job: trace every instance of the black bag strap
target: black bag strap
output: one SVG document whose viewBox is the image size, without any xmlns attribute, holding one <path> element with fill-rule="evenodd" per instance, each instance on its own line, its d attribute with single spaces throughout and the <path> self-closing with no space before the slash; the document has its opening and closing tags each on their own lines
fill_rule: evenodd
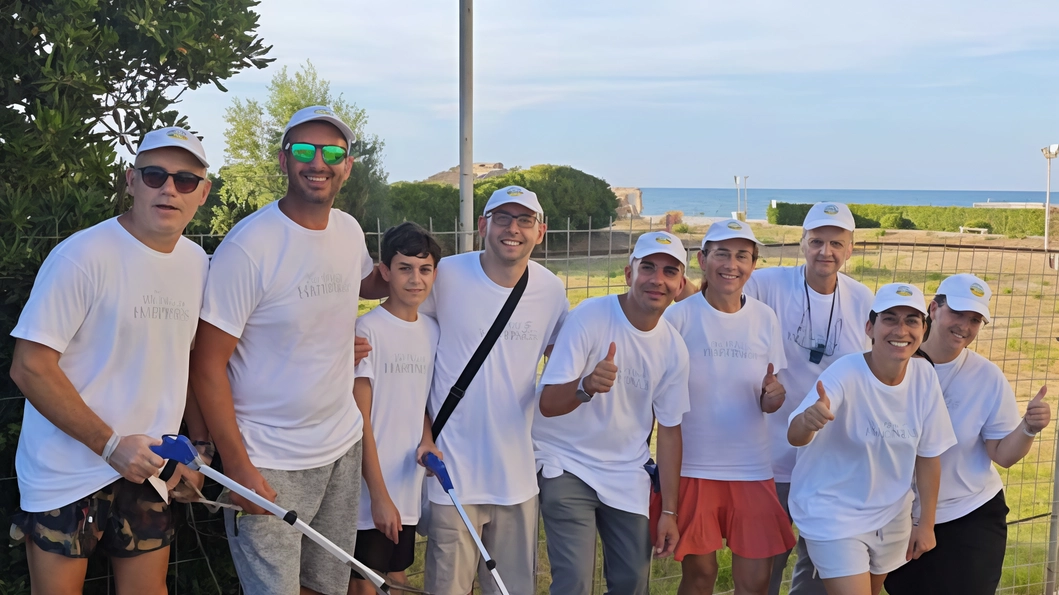
<svg viewBox="0 0 1059 595">
<path fill-rule="evenodd" d="M 526 269 L 513 288 L 496 318 L 454 385 L 451 388 L 446 399 L 434 420 L 431 428 L 432 436 L 435 441 L 455 408 L 463 398 L 466 390 L 484 362 L 492 348 L 502 333 L 528 284 L 529 265 Z"/>
</svg>

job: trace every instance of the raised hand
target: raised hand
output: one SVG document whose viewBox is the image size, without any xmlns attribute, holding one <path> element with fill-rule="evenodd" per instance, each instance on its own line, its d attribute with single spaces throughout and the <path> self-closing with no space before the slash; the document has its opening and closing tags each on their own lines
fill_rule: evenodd
<svg viewBox="0 0 1059 595">
<path fill-rule="evenodd" d="M 766 413 L 772 413 L 780 409 L 785 400 L 785 388 L 779 381 L 775 373 L 773 364 L 769 363 L 764 377 L 762 382 L 760 402 L 761 410 Z"/>
<path fill-rule="evenodd" d="M 590 394 L 606 393 L 610 391 L 616 381 L 618 369 L 615 363 L 616 345 L 613 341 L 610 345 L 607 356 L 596 365 L 592 373 L 583 379 L 582 385 L 585 391 Z"/>
<path fill-rule="evenodd" d="M 1050 407 L 1048 403 L 1043 400 L 1047 392 L 1047 387 L 1045 384 L 1040 390 L 1034 398 L 1028 403 L 1024 421 L 1029 431 L 1033 433 L 1038 433 L 1046 427 L 1050 422 Z"/>
<path fill-rule="evenodd" d="M 818 381 L 816 386 L 819 399 L 802 413 L 802 417 L 807 428 L 813 431 L 817 431 L 824 427 L 827 423 L 835 419 L 833 414 L 830 410 L 831 403 L 824 389 L 822 382 Z"/>
</svg>

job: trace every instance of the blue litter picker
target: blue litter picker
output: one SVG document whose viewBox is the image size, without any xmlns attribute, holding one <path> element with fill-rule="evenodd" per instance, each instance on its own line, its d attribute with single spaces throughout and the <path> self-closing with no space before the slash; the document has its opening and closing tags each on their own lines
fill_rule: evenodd
<svg viewBox="0 0 1059 595">
<path fill-rule="evenodd" d="M 402 591 L 429 595 L 426 591 L 408 586 L 394 583 L 371 570 L 310 526 L 298 518 L 295 511 L 284 509 L 208 466 L 199 456 L 197 450 L 186 437 L 177 435 L 162 436 L 163 443 L 150 449 L 163 458 L 179 462 L 199 472 L 289 524 L 371 582 L 379 594 L 387 595 L 391 588 Z"/>
<path fill-rule="evenodd" d="M 478 534 L 457 497 L 452 483 L 444 463 L 432 453 L 427 453 L 424 458 L 425 466 L 432 471 L 448 494 L 457 511 L 470 533 L 497 585 L 503 595 L 510 595 L 496 568 L 496 564 L 487 551 Z"/>
</svg>

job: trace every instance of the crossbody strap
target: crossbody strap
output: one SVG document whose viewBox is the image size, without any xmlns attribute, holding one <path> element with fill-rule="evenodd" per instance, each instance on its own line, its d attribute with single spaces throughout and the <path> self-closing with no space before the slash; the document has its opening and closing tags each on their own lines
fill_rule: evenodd
<svg viewBox="0 0 1059 595">
<path fill-rule="evenodd" d="M 490 328 L 463 370 L 456 382 L 451 388 L 446 399 L 434 420 L 431 429 L 433 438 L 435 442 L 452 413 L 463 397 L 467 388 L 481 367 L 489 353 L 503 331 L 528 284 L 529 265 L 515 285 Z"/>
</svg>

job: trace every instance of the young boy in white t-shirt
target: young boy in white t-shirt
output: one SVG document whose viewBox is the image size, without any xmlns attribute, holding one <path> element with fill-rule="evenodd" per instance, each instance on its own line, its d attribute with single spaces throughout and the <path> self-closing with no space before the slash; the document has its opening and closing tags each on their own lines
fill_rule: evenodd
<svg viewBox="0 0 1059 595">
<path fill-rule="evenodd" d="M 822 373 L 815 388 L 789 417 L 788 441 L 799 450 L 792 476 L 790 509 L 826 589 L 830 595 L 879 595 L 886 574 L 934 547 L 935 514 L 941 471 L 939 456 L 957 442 L 935 372 L 927 359 L 914 356 L 924 337 L 927 313 L 922 292 L 913 285 L 896 283 L 883 286 L 877 292 L 865 329 L 872 342 L 871 351 L 843 356 Z M 911 516 L 913 475 L 921 498 L 921 514 L 915 527 Z"/>
<path fill-rule="evenodd" d="M 425 412 L 430 389 L 439 334 L 438 324 L 433 318 L 419 314 L 418 309 L 432 289 L 441 247 L 427 231 L 415 223 L 405 222 L 386 231 L 382 238 L 379 270 L 389 286 L 389 299 L 357 321 L 357 335 L 367 338 L 372 350 L 357 366 L 353 394 L 364 419 L 363 457 L 357 540 L 354 556 L 370 568 L 385 574 L 396 583 L 406 583 L 405 570 L 414 562 L 415 527 L 419 520 L 424 472 L 418 463 L 428 451 L 441 457 L 434 444 Z M 349 594 L 375 594 L 375 587 L 354 571 Z"/>
<path fill-rule="evenodd" d="M 759 243 L 747 223 L 731 219 L 713 223 L 704 237 L 698 259 L 703 275 L 702 291 L 668 308 L 664 316 L 681 334 L 690 354 L 689 394 L 691 407 L 682 420 L 683 449 L 678 520 L 681 536 L 674 558 L 682 562 L 681 592 L 711 592 L 719 569 L 715 553 L 726 544 L 733 554 L 732 574 L 737 592 L 764 594 L 769 584 L 772 557 L 793 547 L 796 542 L 774 486 L 767 418 L 781 407 L 787 394 L 776 374 L 788 367 L 776 314 L 765 304 L 743 294 L 743 288 L 754 272 Z"/>
<path fill-rule="evenodd" d="M 655 555 L 672 554 L 679 538 L 676 519 L 681 452 L 680 420 L 688 408 L 688 354 L 682 338 L 661 316 L 685 283 L 686 251 L 678 238 L 666 232 L 650 232 L 639 237 L 625 272 L 628 293 L 585 300 L 568 315 L 541 379 L 541 397 L 532 428 L 541 504 L 552 576 L 552 595 L 587 595 L 591 594 L 597 528 L 602 543 L 606 581 L 610 592 L 634 595 L 647 593 L 651 554 L 651 535 L 655 532 Z M 656 418 L 658 422 L 657 450 L 663 514 L 652 532 L 649 514 L 651 481 L 643 466 L 650 456 L 648 440 Z"/>
<path fill-rule="evenodd" d="M 37 275 L 32 292 L 11 335 L 17 338 L 10 375 L 27 399 L 16 458 L 21 511 L 14 516 L 13 535 L 26 535 L 27 556 L 33 593 L 81 593 L 89 557 L 96 549 L 108 554 L 120 593 L 164 593 L 173 525 L 171 512 L 158 490 L 172 489 L 184 476 L 200 487 L 202 476 L 180 465 L 165 486 L 156 479 L 163 460 L 148 448 L 161 443 L 160 435 L 178 432 L 187 396 L 189 359 L 209 263 L 202 248 L 180 235 L 210 191 L 205 154 L 200 141 L 186 129 L 171 127 L 147 133 L 125 178 L 134 203 L 127 212 L 72 235 L 51 251 Z M 201 419 L 189 419 L 191 439 L 206 439 Z"/>
</svg>

